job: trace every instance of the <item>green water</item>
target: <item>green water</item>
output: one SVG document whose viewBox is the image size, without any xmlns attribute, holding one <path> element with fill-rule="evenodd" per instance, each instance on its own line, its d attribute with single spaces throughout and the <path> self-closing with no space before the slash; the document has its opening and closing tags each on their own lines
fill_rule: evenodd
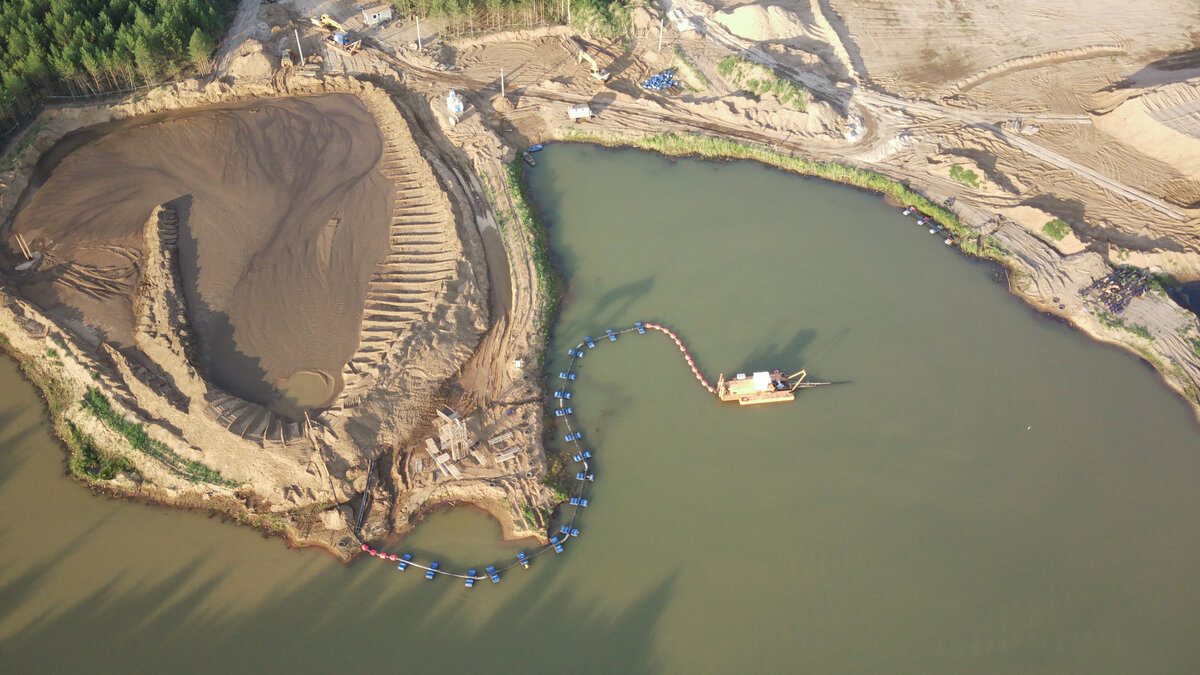
<svg viewBox="0 0 1200 675">
<path fill-rule="evenodd" d="M 0 371 L 0 660 L 7 670 L 350 670 L 481 672 L 1196 672 L 1200 665 L 1200 435 L 1188 409 L 1142 363 L 1032 313 L 991 280 L 991 270 L 964 259 L 869 195 L 744 164 L 681 163 L 633 152 L 556 145 L 540 153 L 531 178 L 569 287 L 548 370 L 556 375 L 578 338 L 643 319 L 662 322 L 680 334 L 707 375 L 781 367 L 845 384 L 807 391 L 793 404 L 742 409 L 718 403 L 699 388 L 677 351 L 663 335 L 628 335 L 587 352 L 571 400 L 597 464 L 580 536 L 567 551 L 469 591 L 446 577 L 432 582 L 373 559 L 342 568 L 318 552 L 288 552 L 276 541 L 197 515 L 95 498 L 62 476 L 61 450 L 47 436 L 41 410 L 7 361 Z M 498 526 L 473 510 L 459 509 L 434 516 L 400 547 L 457 568 L 513 556 L 520 546 L 498 542 Z"/>
</svg>

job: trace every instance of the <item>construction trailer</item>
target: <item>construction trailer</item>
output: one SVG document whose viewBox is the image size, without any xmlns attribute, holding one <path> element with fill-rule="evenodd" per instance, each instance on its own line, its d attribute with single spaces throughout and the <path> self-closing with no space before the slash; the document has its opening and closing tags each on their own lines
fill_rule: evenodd
<svg viewBox="0 0 1200 675">
<path fill-rule="evenodd" d="M 363 20 L 367 26 L 376 26 L 387 21 L 393 20 L 393 9 L 391 5 L 385 4 L 381 4 L 375 6 L 366 8 L 362 10 Z"/>
<path fill-rule="evenodd" d="M 589 105 L 585 104 L 573 104 L 568 107 L 568 116 L 570 120 L 575 121 L 592 117 L 593 113 Z"/>
</svg>

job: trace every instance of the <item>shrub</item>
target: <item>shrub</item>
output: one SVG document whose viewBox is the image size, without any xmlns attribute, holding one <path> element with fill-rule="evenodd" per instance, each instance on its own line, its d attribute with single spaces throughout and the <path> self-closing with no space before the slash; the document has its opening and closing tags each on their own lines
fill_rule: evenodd
<svg viewBox="0 0 1200 675">
<path fill-rule="evenodd" d="M 736 87 L 743 88 L 759 96 L 768 92 L 773 93 L 783 104 L 802 112 L 805 111 L 809 98 L 808 92 L 791 81 L 780 77 L 770 68 L 736 55 L 725 58 L 717 64 L 718 73 Z"/>
<path fill-rule="evenodd" d="M 970 187 L 977 189 L 980 187 L 979 176 L 973 170 L 965 169 L 959 165 L 952 165 L 949 172 L 950 177 Z"/>
<path fill-rule="evenodd" d="M 73 474 L 82 478 L 94 478 L 109 481 L 121 472 L 133 469 L 134 465 L 128 458 L 118 455 L 110 456 L 102 455 L 97 449 L 92 438 L 83 432 L 71 420 L 65 420 L 67 446 L 71 449 L 69 466 Z"/>
<path fill-rule="evenodd" d="M 1047 222 L 1043 227 L 1043 232 L 1048 236 L 1057 241 L 1063 240 L 1071 231 L 1069 224 L 1060 219 L 1056 218 Z"/>
</svg>

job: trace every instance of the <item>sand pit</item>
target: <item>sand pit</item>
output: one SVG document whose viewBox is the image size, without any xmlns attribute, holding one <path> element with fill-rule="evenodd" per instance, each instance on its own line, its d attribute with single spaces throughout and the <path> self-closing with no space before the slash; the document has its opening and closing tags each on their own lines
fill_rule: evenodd
<svg viewBox="0 0 1200 675">
<path fill-rule="evenodd" d="M 358 347 L 367 285 L 375 266 L 390 250 L 388 232 L 395 190 L 379 169 L 383 140 L 371 115 L 354 95 L 330 95 L 223 106 L 127 122 L 106 133 L 75 138 L 76 149 L 42 164 L 43 183 L 14 221 L 13 228 L 46 252 L 50 264 L 21 286 L 27 297 L 64 317 L 80 319 L 106 339 L 123 347 L 131 345 L 132 318 L 130 296 L 143 243 L 142 226 L 154 206 L 170 202 L 179 213 L 179 252 L 188 311 L 200 343 L 200 364 L 211 380 L 228 391 L 294 417 L 305 408 L 329 402 L 341 388 L 341 370 Z M 103 270 L 117 279 L 98 290 L 84 283 Z"/>
</svg>

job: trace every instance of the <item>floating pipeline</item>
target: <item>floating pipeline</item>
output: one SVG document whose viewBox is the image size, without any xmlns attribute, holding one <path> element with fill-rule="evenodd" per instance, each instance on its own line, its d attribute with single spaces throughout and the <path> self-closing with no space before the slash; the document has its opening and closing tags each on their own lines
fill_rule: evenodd
<svg viewBox="0 0 1200 675">
<path fill-rule="evenodd" d="M 515 559 L 505 564 L 484 565 L 487 574 L 478 574 L 478 567 L 470 569 L 464 574 L 444 569 L 437 560 L 426 564 L 414 561 L 411 552 L 400 555 L 373 548 L 362 539 L 357 530 L 352 532 L 364 552 L 371 556 L 390 563 L 397 563 L 396 569 L 402 572 L 411 566 L 426 571 L 425 578 L 431 580 L 440 575 L 464 579 L 466 588 L 473 588 L 475 581 L 489 579 L 494 583 L 499 583 L 502 573 L 516 566 L 528 569 L 533 558 L 549 551 L 562 554 L 569 539 L 580 536 L 576 523 L 581 509 L 589 506 L 589 500 L 584 497 L 586 485 L 594 480 L 590 462 L 592 453 L 582 447 L 583 433 L 572 429 L 569 411 L 560 416 L 568 429 L 564 441 L 575 444 L 574 461 L 583 465 L 576 477 L 579 484 L 577 491 L 569 498 L 570 518 L 560 529 L 559 535 L 550 536 L 549 543 L 530 552 L 519 552 Z M 617 336 L 633 332 L 645 334 L 646 329 L 656 330 L 670 337 L 675 343 L 702 387 L 712 394 L 717 394 L 716 390 L 699 371 L 683 343 L 674 333 L 664 326 L 648 322 L 638 322 L 632 327 L 615 331 L 607 329 L 605 336 L 612 342 L 617 342 Z M 589 349 L 598 346 L 589 336 L 568 352 L 571 361 L 559 377 L 568 382 L 575 380 L 574 369 L 577 360 L 583 358 L 585 344 Z M 570 392 L 556 392 L 559 409 L 563 408 Z"/>
<path fill-rule="evenodd" d="M 923 213 L 914 206 L 908 205 L 902 211 L 902 215 L 907 216 L 913 216 L 916 220 L 918 225 L 930 225 L 928 233 L 944 237 L 944 243 L 948 246 L 953 245 L 954 241 L 954 235 L 940 224 L 933 221 L 932 217 Z"/>
<path fill-rule="evenodd" d="M 647 328 L 660 331 L 672 339 L 679 348 L 684 357 L 686 362 L 701 385 L 705 389 L 710 393 L 717 394 L 716 388 L 708 382 L 696 366 L 694 360 L 681 340 L 671 331 L 665 327 L 657 324 L 647 322 L 643 325 Z"/>
</svg>

